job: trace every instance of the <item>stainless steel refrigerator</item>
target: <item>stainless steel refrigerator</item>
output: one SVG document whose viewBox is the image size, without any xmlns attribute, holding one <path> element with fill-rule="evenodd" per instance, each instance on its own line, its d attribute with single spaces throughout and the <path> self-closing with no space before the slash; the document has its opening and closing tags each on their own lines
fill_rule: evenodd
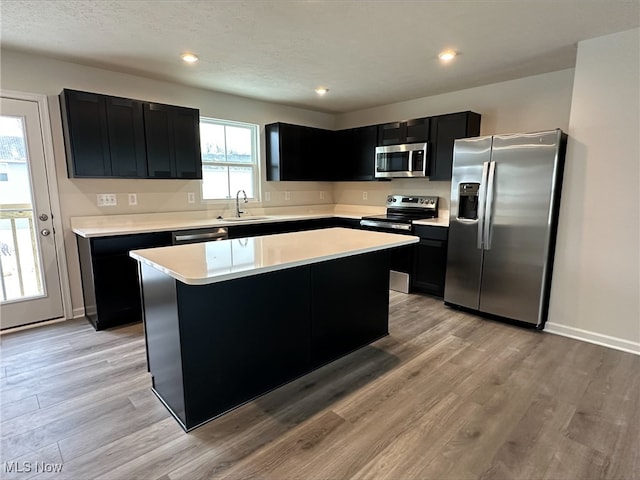
<svg viewBox="0 0 640 480">
<path fill-rule="evenodd" d="M 535 133 L 498 135 L 455 140 L 452 178 L 447 268 L 444 298 L 446 304 L 461 307 L 502 319 L 513 320 L 543 329 L 547 314 L 567 135 L 559 129 Z"/>
</svg>

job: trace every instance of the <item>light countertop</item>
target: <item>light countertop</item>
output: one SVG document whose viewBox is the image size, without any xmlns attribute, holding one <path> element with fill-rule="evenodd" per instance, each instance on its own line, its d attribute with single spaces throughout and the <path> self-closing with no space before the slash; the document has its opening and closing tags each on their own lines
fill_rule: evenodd
<svg viewBox="0 0 640 480">
<path fill-rule="evenodd" d="M 136 250 L 130 252 L 131 257 L 164 273 L 183 283 L 191 285 L 202 285 L 315 263 L 417 243 L 420 237 L 343 228 L 324 229 L 229 240 Z"/>
<path fill-rule="evenodd" d="M 246 215 L 239 221 L 232 218 L 222 220 L 215 217 L 211 212 L 203 211 L 156 213 L 143 214 L 111 215 L 84 217 L 71 217 L 72 232 L 86 238 L 166 231 L 172 231 L 213 227 L 226 227 L 238 225 L 281 222 L 335 217 L 357 219 L 367 215 L 384 213 L 384 209 L 361 208 L 344 206 L 336 206 L 336 208 L 326 212 L 316 213 L 303 212 L 299 213 Z M 421 225 L 428 225 L 445 227 L 449 225 L 447 212 L 440 212 L 440 216 L 434 219 L 420 220 L 413 223 Z"/>
</svg>

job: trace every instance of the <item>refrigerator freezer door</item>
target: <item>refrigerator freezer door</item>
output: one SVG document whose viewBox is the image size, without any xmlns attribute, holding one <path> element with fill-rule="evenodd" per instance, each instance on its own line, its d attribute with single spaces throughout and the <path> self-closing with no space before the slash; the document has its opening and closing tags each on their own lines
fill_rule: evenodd
<svg viewBox="0 0 640 480">
<path fill-rule="evenodd" d="M 493 198 L 487 200 L 487 206 L 492 205 L 491 222 L 486 224 L 489 243 L 485 245 L 479 310 L 485 312 L 533 324 L 540 326 L 545 277 L 552 225 L 551 206 L 557 169 L 561 134 L 559 130 L 534 134 L 504 135 L 494 136 L 491 161 L 495 162 L 493 189 Z"/>
<path fill-rule="evenodd" d="M 480 201 L 477 210 L 482 213 L 485 184 L 483 177 L 483 164 L 489 162 L 491 153 L 492 136 L 455 140 L 451 196 L 447 267 L 444 298 L 445 302 L 477 310 L 479 305 L 479 298 L 483 251 L 478 245 L 478 238 L 482 233 L 482 214 L 478 213 L 478 219 L 459 218 L 464 216 L 460 211 L 460 184 L 479 183 Z"/>
</svg>

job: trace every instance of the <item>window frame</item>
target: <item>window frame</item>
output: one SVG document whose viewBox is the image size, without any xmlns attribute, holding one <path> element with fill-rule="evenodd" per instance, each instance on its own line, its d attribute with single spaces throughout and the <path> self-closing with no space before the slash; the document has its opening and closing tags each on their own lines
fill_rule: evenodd
<svg viewBox="0 0 640 480">
<path fill-rule="evenodd" d="M 254 168 L 253 177 L 253 196 L 247 196 L 249 201 L 260 202 L 261 194 L 260 188 L 261 184 L 260 180 L 261 176 L 260 161 L 260 140 L 259 135 L 260 129 L 260 125 L 248 122 L 243 122 L 204 116 L 199 116 L 199 123 L 208 123 L 225 126 L 248 128 L 251 130 L 251 137 L 252 145 L 251 149 L 252 163 L 240 162 L 219 162 L 205 161 L 201 152 L 201 159 L 203 170 L 203 178 L 200 183 L 201 190 L 200 194 L 201 202 L 211 204 L 226 204 L 230 200 L 234 200 L 233 192 L 229 192 L 230 196 L 223 198 L 204 198 L 204 167 L 207 165 L 230 167 L 245 167 L 250 166 Z"/>
</svg>

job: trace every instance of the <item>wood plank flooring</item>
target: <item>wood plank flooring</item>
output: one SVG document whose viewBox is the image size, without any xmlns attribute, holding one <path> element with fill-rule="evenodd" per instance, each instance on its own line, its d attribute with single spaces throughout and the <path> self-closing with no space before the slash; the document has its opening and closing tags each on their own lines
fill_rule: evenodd
<svg viewBox="0 0 640 480">
<path fill-rule="evenodd" d="M 426 296 L 391 293 L 389 336 L 186 434 L 150 390 L 141 324 L 97 332 L 83 319 L 2 335 L 1 340 L 0 478 L 9 479 L 235 479 L 640 479 L 640 357 L 574 340 L 490 321 L 445 307 L 440 300 Z"/>
</svg>

